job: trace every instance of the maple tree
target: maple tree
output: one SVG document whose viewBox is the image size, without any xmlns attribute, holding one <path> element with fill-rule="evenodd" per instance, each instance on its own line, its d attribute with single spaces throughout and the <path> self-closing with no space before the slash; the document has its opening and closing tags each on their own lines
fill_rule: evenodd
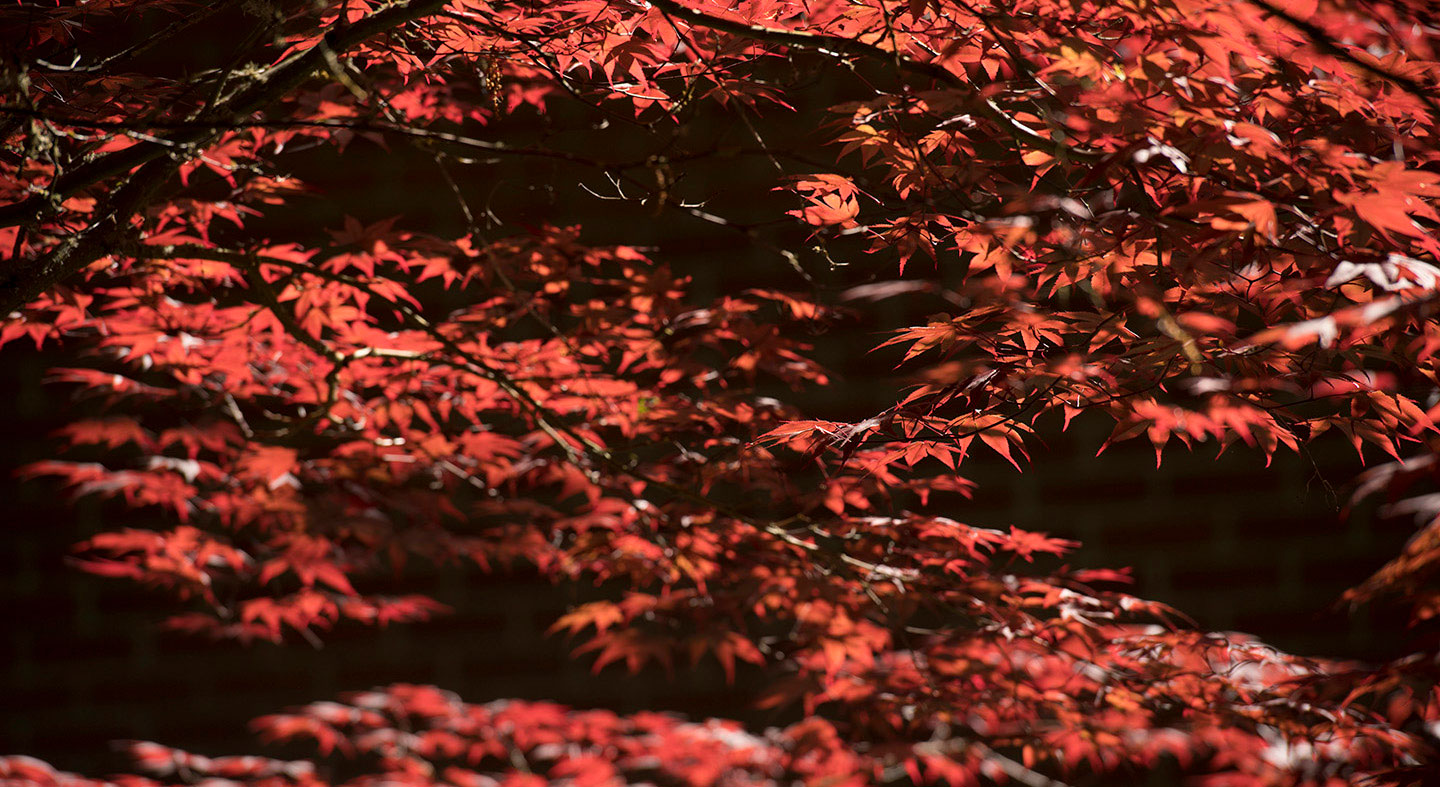
<svg viewBox="0 0 1440 787">
<path fill-rule="evenodd" d="M 1273 454 L 1336 438 L 1381 461 L 1357 480 L 1356 498 L 1381 497 L 1428 522 L 1395 560 L 1346 596 L 1352 603 L 1398 598 L 1421 628 L 1440 613 L 1436 361 L 1439 35 L 1421 3 L 1350 0 L 978 0 L 567 0 L 352 0 L 215 2 L 96 0 L 12 8 L 0 119 L 0 342 L 33 341 L 71 359 L 55 379 L 106 401 L 109 417 L 73 422 L 59 438 L 95 462 L 59 456 L 28 471 L 153 514 L 155 528 L 107 531 L 80 545 L 83 569 L 159 587 L 183 606 L 165 625 L 236 641 L 320 638 L 335 625 L 404 623 L 444 612 L 433 598 L 370 593 L 366 580 L 416 562 L 529 565 L 558 581 L 609 582 L 624 593 L 578 606 L 555 623 L 598 668 L 660 669 L 708 658 L 773 677 L 760 703 L 800 706 L 809 719 L 782 731 L 526 703 L 467 704 L 435 687 L 393 686 L 259 720 L 263 736 L 314 741 L 314 762 L 192 755 L 147 742 L 132 747 L 138 765 L 165 781 L 266 784 L 622 784 L 1117 783 L 1157 770 L 1220 785 L 1413 783 L 1429 772 L 1440 719 L 1436 650 L 1373 667 L 1288 655 L 1250 638 L 1197 631 L 1166 606 L 1124 592 L 1125 572 L 1060 565 L 1074 542 L 945 516 L 970 489 L 964 466 L 986 452 L 1022 468 L 1039 418 L 1109 417 L 1114 441 L 1149 440 L 1157 454 L 1203 443 Z M 713 224 L 793 271 L 794 288 L 742 287 L 705 297 L 644 240 L 600 244 L 568 222 L 529 223 L 474 199 L 470 174 L 515 162 L 556 166 L 548 184 L 651 219 Z M 809 330 L 885 299 L 923 292 L 943 300 L 948 311 L 885 339 L 920 383 L 875 416 L 851 423 L 809 419 L 780 392 L 827 385 Z M 367 224 L 350 217 L 323 234 L 282 222 L 322 193 L 294 173 L 340 166 L 361 146 L 414 150 L 452 191 L 464 225 L 419 231 L 415 215 Z M 211 20 L 249 31 L 209 67 L 168 69 L 156 54 Z M 20 783 L 95 784 L 21 756 L 0 759 L 0 778 Z M 761 161 L 729 205 L 693 172 Z M 823 146 L 795 145 L 797 125 Z"/>
</svg>

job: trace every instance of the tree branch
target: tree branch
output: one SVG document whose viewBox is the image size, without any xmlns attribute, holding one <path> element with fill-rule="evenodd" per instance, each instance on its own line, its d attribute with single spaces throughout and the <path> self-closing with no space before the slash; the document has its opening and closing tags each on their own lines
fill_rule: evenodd
<svg viewBox="0 0 1440 787">
<path fill-rule="evenodd" d="M 46 193 L 0 207 L 0 227 L 37 222 L 63 200 L 101 181 L 132 173 L 124 185 L 111 196 L 104 218 L 62 242 L 59 247 L 35 260 L 10 259 L 0 269 L 0 315 L 14 311 L 56 283 L 109 252 L 129 226 L 130 217 L 140 210 L 154 192 L 179 168 L 181 161 L 170 156 L 172 148 L 202 144 L 236 121 L 275 102 L 300 85 L 317 70 L 325 68 L 325 51 L 344 51 L 442 7 L 444 0 L 404 0 L 350 24 L 332 29 L 316 45 L 295 54 L 255 78 L 252 83 L 202 116 L 197 128 L 183 130 L 151 143 L 140 144 L 95 159 L 57 177 Z"/>
<path fill-rule="evenodd" d="M 1391 82 L 1421 101 L 1430 112 L 1433 119 L 1440 119 L 1440 105 L 1435 98 L 1436 88 L 1423 85 L 1410 77 L 1392 72 L 1360 58 L 1339 44 L 1319 26 L 1307 20 L 1301 19 L 1266 0 L 1245 0 L 1266 13 L 1282 20 L 1303 33 L 1316 48 L 1383 80 Z"/>
<path fill-rule="evenodd" d="M 936 62 L 920 61 L 877 46 L 841 36 L 778 29 L 754 25 L 741 21 L 716 16 L 692 9 L 672 0 L 651 0 L 653 5 L 690 23 L 766 42 L 838 56 L 858 56 L 878 61 L 912 74 L 932 79 L 951 88 L 967 92 L 978 93 L 973 83 Z M 1038 149 L 1060 158 L 1098 161 L 1108 154 L 1104 151 L 1086 147 L 1070 146 L 1042 135 L 1011 117 L 992 99 L 981 96 L 977 110 L 1004 129 L 1014 140 L 1018 146 Z"/>
</svg>

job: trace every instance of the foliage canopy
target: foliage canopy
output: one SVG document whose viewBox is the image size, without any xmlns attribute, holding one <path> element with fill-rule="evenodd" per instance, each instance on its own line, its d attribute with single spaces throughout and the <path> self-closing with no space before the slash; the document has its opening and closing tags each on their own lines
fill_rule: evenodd
<svg viewBox="0 0 1440 787">
<path fill-rule="evenodd" d="M 84 569 L 157 586 L 185 605 L 167 625 L 234 640 L 316 638 L 343 621 L 382 625 L 440 613 L 434 599 L 368 592 L 367 579 L 414 562 L 525 563 L 556 579 L 611 582 L 625 593 L 577 607 L 557 622 L 595 662 L 644 670 L 708 658 L 773 675 L 764 704 L 799 704 L 812 718 L 765 734 L 651 714 L 571 713 L 544 703 L 469 705 L 435 687 L 396 686 L 259 720 L 265 736 L 314 741 L 318 763 L 199 756 L 138 743 L 137 762 L 161 779 L 259 784 L 622 784 L 1117 783 L 1157 768 L 1219 785 L 1410 783 L 1427 774 L 1440 715 L 1434 651 L 1367 668 L 1283 654 L 1247 637 L 1196 632 L 1166 606 L 1125 594 L 1123 572 L 1061 567 L 1071 541 L 955 521 L 966 462 L 988 452 L 1023 467 L 1038 417 L 1096 412 L 1114 421 L 1112 441 L 1149 440 L 1159 457 L 1183 443 L 1295 452 L 1330 431 L 1388 461 L 1363 476 L 1357 495 L 1386 495 L 1433 521 L 1436 457 L 1440 169 L 1437 31 L 1423 3 L 1352 0 L 807 0 L 245 0 L 98 0 L 10 7 L 0 124 L 0 342 L 30 340 L 73 359 L 56 377 L 108 402 L 109 417 L 70 424 L 62 441 L 101 461 L 43 461 L 31 471 L 155 514 L 155 529 L 106 532 L 82 544 Z M 919 384 L 885 410 L 853 424 L 809 419 L 775 392 L 828 385 L 808 336 L 844 312 L 920 291 L 943 300 L 948 310 L 891 337 Z M 412 215 L 318 232 L 286 220 L 329 198 L 294 173 L 343 167 L 358 146 L 406 149 L 431 162 L 465 221 L 447 229 Z M 792 273 L 793 288 L 750 287 L 697 298 L 688 277 L 645 248 L 644 221 L 715 224 Z M 633 242 L 597 243 L 570 221 L 526 223 L 468 188 L 493 169 L 631 211 Z M 1349 599 L 1401 598 L 1419 626 L 1439 613 L 1440 526 L 1432 523 Z M 209 62 L 175 67 L 165 50 L 217 22 L 243 32 Z M 0 758 L 0 779 L 89 784 L 25 757 Z M 703 168 L 736 172 L 741 202 L 724 203 Z"/>
</svg>

